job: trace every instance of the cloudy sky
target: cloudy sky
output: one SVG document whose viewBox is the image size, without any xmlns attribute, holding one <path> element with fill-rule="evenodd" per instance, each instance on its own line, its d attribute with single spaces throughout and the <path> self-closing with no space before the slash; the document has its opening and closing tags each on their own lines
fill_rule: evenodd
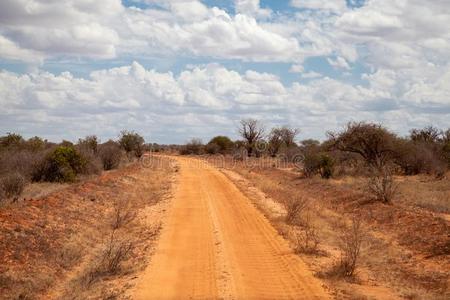
<svg viewBox="0 0 450 300">
<path fill-rule="evenodd" d="M 288 124 L 301 128 L 301 138 L 324 138 L 326 130 L 333 130 L 352 120 L 364 120 L 380 122 L 403 135 L 411 128 L 433 124 L 442 128 L 450 126 L 450 0 L 442 0 L 132 0 L 0 0 L 0 134 L 17 131 L 27 137 L 38 135 L 54 140 L 72 139 L 89 134 L 96 134 L 103 140 L 116 137 L 121 129 L 135 129 L 148 140 L 163 143 L 181 143 L 193 137 L 199 137 L 206 141 L 216 134 L 226 134 L 235 138 L 237 124 L 241 118 L 251 117 L 261 119 L 269 126 Z"/>
</svg>

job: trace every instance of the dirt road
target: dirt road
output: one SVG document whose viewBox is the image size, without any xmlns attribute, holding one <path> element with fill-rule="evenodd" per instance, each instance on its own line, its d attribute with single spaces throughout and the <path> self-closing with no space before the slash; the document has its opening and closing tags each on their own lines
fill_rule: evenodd
<svg viewBox="0 0 450 300">
<path fill-rule="evenodd" d="M 319 282 L 311 273 L 306 266 L 293 252 L 264 217 L 224 174 L 213 167 L 204 165 L 200 166 L 195 159 L 185 158 L 177 158 L 180 167 L 179 182 L 177 186 L 171 208 L 163 229 L 157 250 L 151 262 L 137 286 L 134 299 L 322 299 L 329 298 Z"/>
</svg>

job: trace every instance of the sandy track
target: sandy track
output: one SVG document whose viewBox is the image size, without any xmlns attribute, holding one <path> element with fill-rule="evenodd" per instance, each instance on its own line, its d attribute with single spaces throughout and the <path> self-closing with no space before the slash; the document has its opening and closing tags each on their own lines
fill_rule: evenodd
<svg viewBox="0 0 450 300">
<path fill-rule="evenodd" d="M 311 273 L 306 266 L 293 252 L 264 217 L 224 174 L 212 167 L 198 164 L 195 159 L 177 158 L 180 165 L 179 181 L 168 218 L 163 229 L 157 250 L 151 262 L 137 286 L 134 299 L 323 299 L 329 297 L 319 282 Z"/>
</svg>

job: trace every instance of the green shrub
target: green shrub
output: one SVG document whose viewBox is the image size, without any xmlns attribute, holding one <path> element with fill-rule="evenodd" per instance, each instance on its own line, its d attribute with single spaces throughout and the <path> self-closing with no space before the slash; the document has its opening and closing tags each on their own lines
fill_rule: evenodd
<svg viewBox="0 0 450 300">
<path fill-rule="evenodd" d="M 49 153 L 45 159 L 36 168 L 32 177 L 33 181 L 67 182 L 75 181 L 76 175 L 83 172 L 87 164 L 86 159 L 81 156 L 73 147 L 59 146 Z"/>
<path fill-rule="evenodd" d="M 233 141 L 226 136 L 216 136 L 210 140 L 206 147 L 206 151 L 211 154 L 220 153 L 224 154 L 229 152 L 233 149 L 234 145 Z"/>
<path fill-rule="evenodd" d="M 133 131 L 127 131 L 125 130 L 121 132 L 119 139 L 119 143 L 121 146 L 127 153 L 129 156 L 132 152 L 137 157 L 141 157 L 143 154 L 145 150 L 144 144 L 145 142 L 144 138 L 135 132 Z"/>
</svg>

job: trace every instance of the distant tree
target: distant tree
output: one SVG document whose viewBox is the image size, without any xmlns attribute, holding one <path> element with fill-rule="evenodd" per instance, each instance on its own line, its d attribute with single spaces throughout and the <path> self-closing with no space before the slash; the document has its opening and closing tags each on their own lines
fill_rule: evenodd
<svg viewBox="0 0 450 300">
<path fill-rule="evenodd" d="M 224 154 L 230 152 L 233 148 L 234 144 L 233 141 L 226 136 L 216 136 L 209 141 L 207 145 L 207 150 L 210 149 L 213 151 L 207 151 L 212 154 L 214 154 L 210 152 L 218 153 L 217 152 Z"/>
<path fill-rule="evenodd" d="M 44 149 L 46 145 L 46 141 L 41 138 L 37 136 L 31 138 L 26 141 L 26 145 L 28 149 L 35 152 Z"/>
<path fill-rule="evenodd" d="M 98 151 L 98 147 L 99 141 L 97 137 L 98 136 L 92 135 L 88 136 L 87 136 L 83 139 L 79 139 L 78 144 L 81 147 L 88 149 L 94 153 L 95 155 Z"/>
<path fill-rule="evenodd" d="M 427 127 L 420 129 L 412 129 L 410 132 L 410 136 L 411 140 L 415 142 L 432 143 L 438 143 L 440 140 L 440 138 L 443 133 L 438 128 L 431 126 L 427 126 Z"/>
<path fill-rule="evenodd" d="M 22 136 L 18 134 L 9 132 L 4 136 L 0 137 L 0 146 L 5 148 L 8 147 L 14 146 L 18 146 L 24 142 L 24 140 Z"/>
<path fill-rule="evenodd" d="M 132 152 L 136 157 L 140 157 L 143 155 L 144 149 L 144 145 L 145 141 L 144 138 L 137 133 L 133 131 L 131 131 L 123 130 L 120 134 L 119 139 L 119 143 L 122 148 L 126 151 L 127 155 L 130 155 Z"/>
<path fill-rule="evenodd" d="M 249 118 L 251 119 L 244 119 L 240 121 L 239 133 L 244 140 L 245 140 L 245 144 L 248 156 L 252 156 L 254 154 L 254 150 L 256 146 L 257 141 L 261 139 L 264 135 L 265 130 L 263 125 L 258 120 Z"/>
<path fill-rule="evenodd" d="M 62 142 L 58 145 L 65 147 L 72 147 L 75 145 L 70 141 L 66 140 L 62 140 Z"/>
<path fill-rule="evenodd" d="M 281 147 L 291 148 L 296 145 L 295 143 L 295 139 L 299 132 L 299 130 L 295 128 L 291 128 L 287 126 L 281 127 L 276 127 L 272 129 L 268 137 L 269 148 L 269 152 L 271 156 L 275 156 L 279 152 Z"/>
<path fill-rule="evenodd" d="M 397 139 L 396 135 L 390 132 L 385 128 L 378 124 L 362 122 L 350 122 L 343 131 L 337 133 L 329 132 L 328 134 L 332 147 L 333 147 L 339 150 L 359 154 L 369 166 L 380 168 L 385 165 L 385 163 L 393 157 L 394 151 L 394 144 Z"/>
<path fill-rule="evenodd" d="M 194 138 L 187 143 L 182 148 L 180 153 L 183 155 L 190 155 L 194 154 L 195 155 L 199 155 L 204 153 L 204 146 L 202 141 L 200 140 L 202 139 Z"/>
</svg>

